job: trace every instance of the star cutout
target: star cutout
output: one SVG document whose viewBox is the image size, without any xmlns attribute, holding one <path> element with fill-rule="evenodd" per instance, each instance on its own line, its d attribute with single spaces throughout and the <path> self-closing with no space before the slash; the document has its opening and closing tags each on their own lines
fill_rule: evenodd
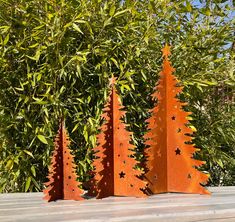
<svg viewBox="0 0 235 222">
<path fill-rule="evenodd" d="M 125 173 L 122 171 L 123 172 L 119 173 L 120 178 L 124 178 L 125 177 Z"/>
<path fill-rule="evenodd" d="M 159 149 L 156 153 L 158 157 L 159 157 L 163 156 L 161 155 L 161 151 Z"/>
<path fill-rule="evenodd" d="M 162 51 L 162 56 L 164 57 L 168 57 L 170 54 L 171 56 L 171 54 L 170 50 L 171 46 L 170 47 L 167 43 L 161 51 Z"/>
<path fill-rule="evenodd" d="M 174 120 L 177 118 L 174 116 L 172 116 L 171 119 Z"/>
<path fill-rule="evenodd" d="M 180 133 L 182 131 L 181 128 L 178 128 L 177 133 Z"/>
<path fill-rule="evenodd" d="M 176 155 L 181 155 L 181 151 L 178 147 L 175 151 Z"/>
</svg>

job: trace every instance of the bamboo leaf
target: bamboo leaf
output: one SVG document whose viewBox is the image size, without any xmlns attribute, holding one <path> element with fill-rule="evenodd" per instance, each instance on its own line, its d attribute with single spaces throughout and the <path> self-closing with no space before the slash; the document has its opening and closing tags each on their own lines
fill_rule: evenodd
<svg viewBox="0 0 235 222">
<path fill-rule="evenodd" d="M 25 184 L 25 192 L 27 192 L 30 186 L 31 182 L 31 177 L 28 177 Z"/>
<path fill-rule="evenodd" d="M 48 144 L 47 140 L 46 139 L 43 135 L 37 135 L 38 138 L 42 143 L 47 144 Z"/>
<path fill-rule="evenodd" d="M 13 168 L 14 162 L 13 160 L 8 160 L 6 165 L 6 169 L 9 170 L 11 170 Z"/>
<path fill-rule="evenodd" d="M 34 158 L 33 154 L 29 151 L 28 150 L 24 150 L 25 153 L 33 158 Z"/>
<path fill-rule="evenodd" d="M 36 171 L 34 166 L 32 164 L 31 169 L 31 171 L 34 177 L 36 177 Z"/>
<path fill-rule="evenodd" d="M 126 10 L 119 11 L 113 15 L 115 16 L 113 17 L 119 17 L 124 15 L 125 13 L 131 11 L 128 9 L 124 9 Z"/>
<path fill-rule="evenodd" d="M 73 25 L 72 25 L 74 29 L 75 30 L 82 34 L 84 34 L 77 24 L 73 23 Z"/>
</svg>

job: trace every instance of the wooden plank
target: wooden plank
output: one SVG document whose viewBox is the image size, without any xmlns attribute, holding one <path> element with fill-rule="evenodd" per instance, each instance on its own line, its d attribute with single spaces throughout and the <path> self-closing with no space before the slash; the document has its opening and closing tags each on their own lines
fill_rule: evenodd
<svg viewBox="0 0 235 222">
<path fill-rule="evenodd" d="M 174 193 L 155 195 L 148 198 L 111 197 L 100 200 L 92 199 L 84 201 L 59 201 L 48 203 L 42 200 L 43 193 L 26 193 L 0 194 L 0 222 L 17 221 L 22 222 L 28 221 L 32 222 L 41 221 L 82 221 L 86 222 L 115 221 L 143 221 L 145 222 L 172 221 L 176 222 L 181 221 L 216 221 L 220 222 L 227 221 L 235 221 L 235 187 L 211 187 L 212 196 L 197 195 L 195 194 L 178 194 Z"/>
</svg>

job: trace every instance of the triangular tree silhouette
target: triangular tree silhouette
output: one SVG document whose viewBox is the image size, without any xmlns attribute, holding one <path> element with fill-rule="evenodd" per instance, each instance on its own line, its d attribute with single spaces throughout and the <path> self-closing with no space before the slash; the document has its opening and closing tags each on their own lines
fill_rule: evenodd
<svg viewBox="0 0 235 222">
<path fill-rule="evenodd" d="M 91 186 L 88 194 L 97 197 L 98 199 L 110 196 L 124 196 L 145 197 L 144 190 L 146 186 L 146 182 L 139 178 L 143 172 L 133 168 L 136 166 L 137 162 L 133 156 L 134 145 L 130 144 L 130 141 L 132 133 L 126 130 L 126 124 L 121 120 L 124 116 L 126 112 L 121 109 L 125 108 L 121 104 L 120 99 L 115 88 L 115 79 L 113 76 L 110 81 L 111 92 L 108 101 L 103 110 L 104 112 L 102 116 L 104 120 L 104 124 L 100 127 L 101 133 L 97 137 L 97 142 L 98 146 L 94 148 L 95 156 L 93 163 L 94 170 L 92 174 L 94 176 L 91 180 Z"/>
<path fill-rule="evenodd" d="M 54 142 L 55 147 L 53 153 L 51 161 L 51 165 L 49 169 L 49 173 L 48 177 L 49 181 L 45 183 L 46 187 L 43 191 L 45 195 L 44 199 L 48 201 L 54 201 L 59 199 L 70 200 L 84 200 L 81 196 L 83 194 L 83 190 L 78 187 L 81 184 L 76 180 L 77 176 L 75 172 L 74 156 L 71 153 L 69 146 L 70 142 L 64 124 L 64 120 L 61 120 L 59 130 Z"/>
<path fill-rule="evenodd" d="M 159 81 L 155 87 L 155 91 L 152 95 L 153 99 L 156 103 L 154 108 L 150 111 L 151 116 L 147 121 L 149 130 L 145 135 L 146 142 L 147 147 L 145 152 L 147 159 L 146 164 L 147 172 L 145 177 L 148 182 L 148 191 L 151 193 L 178 192 L 189 193 L 210 194 L 201 184 L 205 184 L 208 179 L 208 175 L 197 170 L 196 168 L 204 164 L 205 162 L 193 159 L 193 155 L 198 149 L 195 148 L 191 141 L 192 130 L 187 126 L 188 122 L 187 118 L 191 113 L 184 111 L 182 107 L 188 104 L 180 102 L 177 96 L 182 90 L 176 77 L 173 75 L 174 69 L 171 65 L 168 57 L 170 54 L 170 46 L 166 45 L 162 50 L 163 54 L 163 67 L 161 72 Z"/>
</svg>

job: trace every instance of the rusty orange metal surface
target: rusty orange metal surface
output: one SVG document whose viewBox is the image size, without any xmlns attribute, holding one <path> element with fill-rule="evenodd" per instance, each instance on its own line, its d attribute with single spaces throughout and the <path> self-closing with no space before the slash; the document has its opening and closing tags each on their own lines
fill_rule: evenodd
<svg viewBox="0 0 235 222">
<path fill-rule="evenodd" d="M 204 164 L 205 162 L 193 159 L 193 155 L 197 150 L 191 142 L 192 130 L 187 126 L 188 122 L 188 117 L 191 113 L 184 111 L 183 108 L 186 104 L 181 102 L 176 96 L 182 91 L 182 87 L 179 87 L 179 82 L 173 74 L 174 70 L 169 60 L 170 50 L 170 46 L 166 45 L 163 49 L 163 67 L 161 72 L 159 81 L 155 87 L 155 91 L 152 96 L 156 106 L 151 111 L 151 116 L 147 121 L 149 130 L 145 136 L 147 148 L 146 151 L 147 159 L 146 166 L 148 171 L 145 176 L 145 177 L 148 182 L 148 192 L 152 194 L 158 193 L 171 192 L 195 193 L 204 194 L 209 194 L 209 191 L 204 188 L 201 184 L 205 184 L 208 179 L 208 175 L 201 172 L 195 168 Z"/>
<path fill-rule="evenodd" d="M 49 181 L 45 183 L 46 187 L 43 192 L 44 192 L 44 199 L 48 201 L 54 201 L 59 199 L 70 200 L 84 200 L 81 196 L 83 194 L 83 190 L 78 187 L 80 184 L 77 180 L 76 182 L 77 177 L 75 171 L 75 166 L 73 156 L 69 148 L 70 141 L 65 128 L 63 119 L 61 120 L 59 130 L 54 142 L 55 149 L 54 147 L 53 155 L 51 161 L 51 165 L 49 169 L 49 173 L 48 177 Z"/>
<path fill-rule="evenodd" d="M 146 182 L 140 179 L 142 172 L 133 168 L 138 162 L 130 155 L 133 155 L 134 145 L 130 144 L 131 132 L 126 131 L 126 124 L 122 120 L 126 112 L 122 110 L 124 108 L 121 103 L 120 99 L 115 88 L 115 77 L 110 80 L 111 91 L 108 102 L 103 110 L 104 112 L 102 116 L 104 120 L 104 124 L 100 127 L 101 133 L 97 136 L 98 146 L 94 148 L 95 155 L 96 157 L 93 162 L 94 171 L 92 180 L 91 181 L 91 187 L 89 191 L 89 195 L 96 196 L 98 199 L 110 196 L 125 196 L 144 197 L 147 195 L 143 192 L 146 186 Z"/>
</svg>

